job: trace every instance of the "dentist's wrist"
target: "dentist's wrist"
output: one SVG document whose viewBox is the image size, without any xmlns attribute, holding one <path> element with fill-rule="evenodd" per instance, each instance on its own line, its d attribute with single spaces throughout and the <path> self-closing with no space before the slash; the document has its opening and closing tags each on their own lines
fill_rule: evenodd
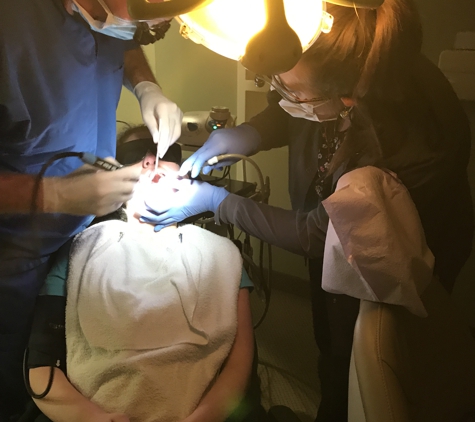
<svg viewBox="0 0 475 422">
<path fill-rule="evenodd" d="M 133 92 L 136 97 L 140 101 L 143 96 L 148 94 L 152 92 L 154 95 L 163 96 L 164 96 L 162 90 L 158 84 L 154 82 L 148 81 L 142 81 L 135 85 Z"/>
</svg>

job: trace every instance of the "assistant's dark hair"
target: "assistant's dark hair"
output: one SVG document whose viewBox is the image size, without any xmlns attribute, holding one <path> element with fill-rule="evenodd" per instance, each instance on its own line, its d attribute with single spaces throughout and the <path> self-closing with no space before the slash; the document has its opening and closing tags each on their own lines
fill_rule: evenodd
<svg viewBox="0 0 475 422">
<path fill-rule="evenodd" d="M 303 54 L 302 59 L 311 69 L 312 78 L 309 82 L 320 97 L 347 96 L 358 100 L 369 94 L 398 97 L 402 94 L 396 90 L 404 89 L 404 76 L 407 72 L 408 64 L 420 53 L 422 42 L 422 31 L 419 16 L 412 0 L 387 0 L 377 9 L 359 9 L 328 4 L 327 10 L 334 18 L 334 24 L 331 32 L 321 34 L 315 43 Z"/>
</svg>

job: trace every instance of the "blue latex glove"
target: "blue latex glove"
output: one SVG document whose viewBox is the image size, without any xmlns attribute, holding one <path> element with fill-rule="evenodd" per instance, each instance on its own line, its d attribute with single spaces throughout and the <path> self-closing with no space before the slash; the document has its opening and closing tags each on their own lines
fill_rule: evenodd
<svg viewBox="0 0 475 422">
<path fill-rule="evenodd" d="M 182 221 L 189 217 L 200 214 L 207 211 L 211 211 L 215 213 L 222 201 L 226 198 L 229 193 L 226 189 L 214 186 L 208 183 L 195 180 L 185 179 L 175 181 L 173 188 L 178 190 L 170 195 L 165 202 L 161 197 L 152 197 L 145 202 L 146 209 L 142 214 L 140 220 L 144 222 L 156 224 L 155 231 L 158 231 L 165 227 Z"/>
<path fill-rule="evenodd" d="M 188 158 L 182 165 L 180 169 L 179 174 L 183 176 L 190 172 L 192 178 L 196 178 L 203 168 L 203 173 L 208 174 L 211 170 L 221 168 L 236 163 L 239 159 L 221 161 L 217 164 L 210 166 L 205 164 L 208 160 L 216 156 L 224 154 L 241 154 L 247 156 L 257 152 L 261 139 L 260 135 L 256 129 L 249 125 L 245 124 L 233 128 L 227 129 L 221 129 L 213 131 L 202 147 Z"/>
</svg>

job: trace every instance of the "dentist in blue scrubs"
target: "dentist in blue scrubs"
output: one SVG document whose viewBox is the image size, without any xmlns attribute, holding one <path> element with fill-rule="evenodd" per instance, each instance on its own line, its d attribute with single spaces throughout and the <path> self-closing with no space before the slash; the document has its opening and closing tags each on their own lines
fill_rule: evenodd
<svg viewBox="0 0 475 422">
<path fill-rule="evenodd" d="M 41 183 L 36 200 L 37 213 L 34 218 L 30 217 L 35 176 L 49 159 L 59 152 L 88 152 L 101 157 L 115 156 L 116 110 L 123 82 L 133 91 L 139 100 L 144 120 L 151 131 L 162 156 L 180 134 L 182 112 L 176 105 L 165 97 L 155 80 L 139 45 L 132 41 L 136 28 L 127 12 L 126 0 L 1 0 L 0 8 L 0 422 L 15 420 L 22 411 L 26 397 L 22 380 L 21 365 L 35 299 L 48 271 L 51 255 L 70 238 L 87 226 L 94 215 L 104 215 L 116 209 L 129 198 L 139 175 L 137 170 L 126 168 L 111 172 L 82 167 L 78 158 L 67 158 L 56 161 L 49 167 Z"/>
</svg>

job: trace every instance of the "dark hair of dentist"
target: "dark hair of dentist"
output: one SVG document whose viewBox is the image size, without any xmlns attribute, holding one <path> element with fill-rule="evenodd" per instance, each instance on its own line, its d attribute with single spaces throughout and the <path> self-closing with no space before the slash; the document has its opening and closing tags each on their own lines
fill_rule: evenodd
<svg viewBox="0 0 475 422">
<path fill-rule="evenodd" d="M 334 26 L 330 33 L 321 35 L 292 70 L 273 78 L 274 90 L 269 92 L 267 108 L 248 122 L 235 128 L 213 132 L 205 145 L 183 164 L 182 171 L 197 174 L 207 160 L 219 154 L 238 153 L 247 155 L 284 146 L 289 146 L 289 190 L 293 210 L 285 210 L 214 190 L 198 184 L 192 190 L 187 186 L 181 203 L 168 210 L 153 210 L 148 217 L 164 226 L 181 212 L 196 211 L 199 201 L 215 213 L 217 224 L 231 223 L 248 233 L 269 243 L 309 258 L 315 337 L 321 353 L 320 372 L 322 395 L 317 421 L 346 421 L 347 413 L 348 370 L 354 326 L 360 301 L 351 297 L 326 293 L 321 288 L 322 261 L 328 218 L 321 202 L 333 192 L 340 175 L 357 168 L 370 165 L 394 171 L 408 189 L 419 212 L 429 247 L 436 257 L 435 270 L 446 289 L 450 291 L 460 270 L 470 253 L 473 231 L 473 213 L 466 170 L 470 151 L 470 133 L 468 121 L 451 86 L 435 65 L 421 54 L 422 33 L 417 11 L 411 0 L 386 0 L 378 10 L 364 10 L 328 5 L 326 10 L 334 16 Z M 309 99 L 314 100 L 301 106 L 292 103 Z M 283 106 L 296 116 L 291 116 Z"/>
</svg>

